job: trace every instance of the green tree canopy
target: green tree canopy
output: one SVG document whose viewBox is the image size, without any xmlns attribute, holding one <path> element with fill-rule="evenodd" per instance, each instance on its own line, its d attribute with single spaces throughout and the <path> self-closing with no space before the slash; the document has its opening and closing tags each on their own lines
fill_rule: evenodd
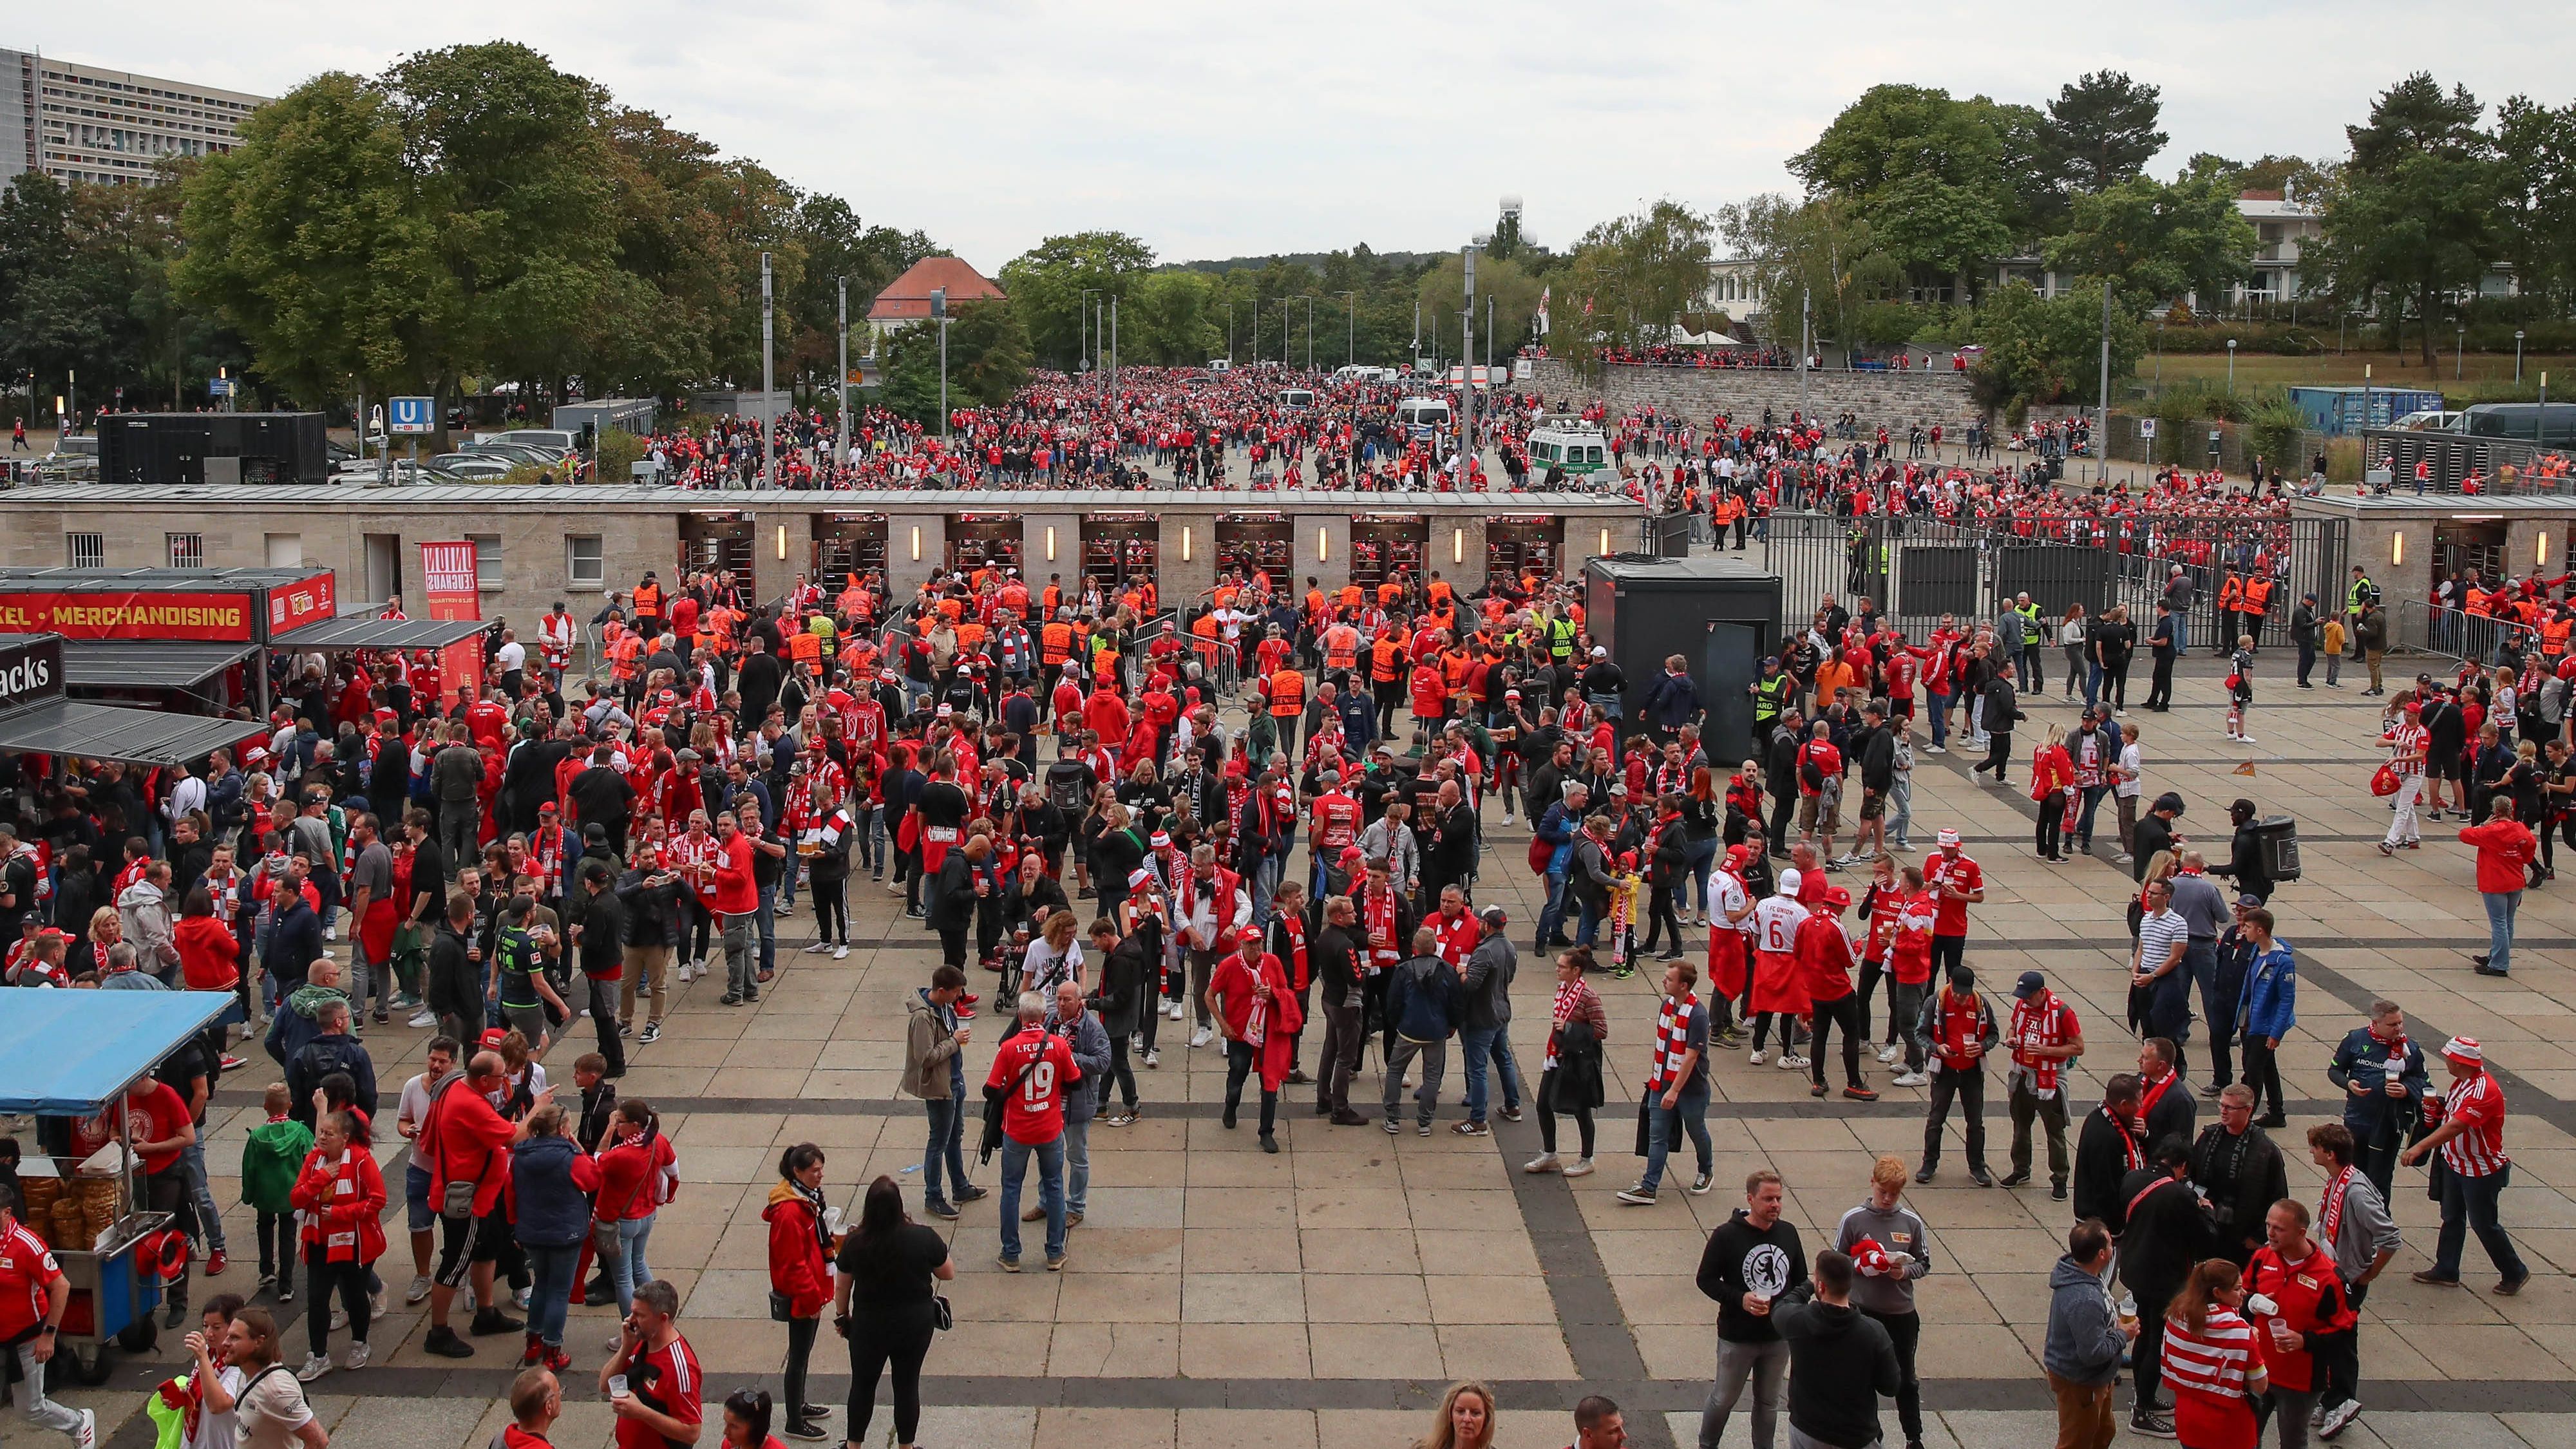
<svg viewBox="0 0 2576 1449">
<path fill-rule="evenodd" d="M 2505 180 L 2493 139 L 2477 127 L 2484 107 L 2463 87 L 2444 92 L 2429 74 L 2417 73 L 2380 94 L 2367 125 L 2346 127 L 2353 156 L 2325 193 L 2324 237 L 2309 251 L 2338 298 L 2353 306 L 2386 295 L 2401 321 L 2410 303 L 2417 319 L 2430 323 L 2448 293 L 2475 289 L 2502 248 L 2496 230 L 2496 208 Z M 2433 356 L 2430 325 L 2418 328 L 2422 360 L 2429 367 Z"/>
<path fill-rule="evenodd" d="M 2206 304 L 2220 296 L 2229 284 L 2249 276 L 2259 237 L 2236 207 L 2234 188 L 2218 178 L 2188 178 L 2169 185 L 2142 175 L 2073 199 L 2070 229 L 2047 244 L 2046 255 L 2053 269 L 2095 277 L 2110 276 L 2121 300 L 2133 310 L 2196 291 Z"/>
<path fill-rule="evenodd" d="M 2165 146 L 2169 137 L 2160 129 L 2160 89 L 2154 85 L 2135 81 L 2121 71 L 2089 73 L 2063 86 L 2057 98 L 2049 103 L 2043 135 L 2051 170 L 2062 187 L 2073 193 L 2098 193 L 2140 176 L 2147 162 Z"/>
</svg>

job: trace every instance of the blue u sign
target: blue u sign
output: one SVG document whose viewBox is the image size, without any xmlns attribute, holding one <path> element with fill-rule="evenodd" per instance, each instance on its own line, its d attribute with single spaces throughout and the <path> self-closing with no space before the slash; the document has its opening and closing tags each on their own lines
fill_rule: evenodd
<svg viewBox="0 0 2576 1449">
<path fill-rule="evenodd" d="M 427 397 L 394 397 L 389 400 L 387 419 L 389 432 L 397 434 L 426 434 L 435 431 L 434 399 Z"/>
</svg>

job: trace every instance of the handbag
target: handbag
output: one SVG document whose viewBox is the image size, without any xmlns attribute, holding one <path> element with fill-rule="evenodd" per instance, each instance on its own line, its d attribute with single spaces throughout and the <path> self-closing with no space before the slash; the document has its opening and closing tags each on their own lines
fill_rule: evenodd
<svg viewBox="0 0 2576 1449">
<path fill-rule="evenodd" d="M 2371 779 L 2371 793 L 2378 798 L 2394 795 L 2402 788 L 2402 779 L 2391 763 L 2381 763 Z"/>
<path fill-rule="evenodd" d="M 938 1330 L 944 1331 L 953 1329 L 953 1313 L 950 1301 L 945 1295 L 934 1294 L 932 1298 L 935 1325 Z"/>
</svg>

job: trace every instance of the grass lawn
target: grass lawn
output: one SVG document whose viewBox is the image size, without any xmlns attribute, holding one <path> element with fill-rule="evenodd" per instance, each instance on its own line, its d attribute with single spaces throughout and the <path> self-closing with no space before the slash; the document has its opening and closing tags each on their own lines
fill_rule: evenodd
<svg viewBox="0 0 2576 1449">
<path fill-rule="evenodd" d="M 2482 384 L 2511 386 L 2516 361 L 2511 353 L 2468 353 L 2460 364 L 2461 377 L 2455 378 L 2454 353 L 2442 352 L 2435 368 L 2424 369 L 2417 354 L 2361 351 L 2305 357 L 2239 352 L 2233 373 L 2238 387 L 2333 385 L 2361 385 L 2364 365 L 2371 366 L 2371 384 L 2413 389 L 2474 390 Z M 2226 353 L 2167 353 L 2162 357 L 2163 378 L 2169 382 L 2202 379 L 2223 383 L 2230 369 Z M 2523 362 L 2525 384 L 2536 384 L 2539 371 L 2550 371 L 2570 400 L 2576 400 L 2576 355 L 2526 353 Z M 2157 374 L 2158 359 L 2152 350 L 2138 360 L 2135 381 L 2152 387 Z"/>
</svg>

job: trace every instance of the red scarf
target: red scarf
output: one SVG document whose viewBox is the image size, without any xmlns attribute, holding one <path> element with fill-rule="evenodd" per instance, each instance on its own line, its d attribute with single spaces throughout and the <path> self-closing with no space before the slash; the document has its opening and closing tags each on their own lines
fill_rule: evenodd
<svg viewBox="0 0 2576 1449">
<path fill-rule="evenodd" d="M 1976 993 L 1955 994 L 1944 985 L 1939 1000 L 1939 1021 L 1933 1054 L 1952 1071 L 1976 1070 L 1977 1062 L 1967 1054 L 1967 1048 L 1980 1038 L 1980 1001 Z"/>
<path fill-rule="evenodd" d="M 1298 913 L 1283 913 L 1278 918 L 1280 928 L 1289 946 L 1290 960 L 1290 976 L 1292 989 L 1301 992 L 1306 990 L 1311 979 L 1305 920 Z"/>
<path fill-rule="evenodd" d="M 2058 1090 L 2060 1059 L 2027 1057 L 2027 1049 L 2034 1046 L 2055 1047 L 2063 1044 L 2066 1015 L 2059 1002 L 2052 994 L 2043 999 L 2017 1001 L 2011 1015 L 2011 1048 L 2014 1064 L 2032 1073 L 2034 1094 L 2045 1097 Z"/>
<path fill-rule="evenodd" d="M 2181 1074 L 2177 1071 L 2169 1071 L 2165 1077 L 2153 1083 L 2142 1082 L 2138 1121 L 2144 1124 L 2165 1093 L 2180 1079 Z"/>
<path fill-rule="evenodd" d="M 1583 1001 L 1589 990 L 1587 983 L 1579 980 L 1558 985 L 1552 1005 L 1551 1030 L 1546 1043 L 1543 1069 L 1553 1070 L 1558 1066 L 1562 1032 L 1576 1014 L 1583 1012 Z"/>
<path fill-rule="evenodd" d="M 1382 892 L 1371 892 L 1365 897 L 1363 911 L 1368 943 L 1369 971 L 1373 972 L 1394 966 L 1403 956 L 1396 938 L 1396 904 L 1392 889 Z"/>
<path fill-rule="evenodd" d="M 2138 1170 L 2145 1165 L 2142 1151 L 2128 1121 L 2115 1113 L 2107 1105 L 2100 1110 L 2119 1132 L 2126 1170 Z"/>
<path fill-rule="evenodd" d="M 355 1226 L 345 1231 L 336 1231 L 326 1227 L 320 1214 L 307 1212 L 303 1216 L 302 1240 L 309 1246 L 318 1245 L 325 1247 L 327 1261 L 359 1261 L 360 1248 L 359 1233 Z M 354 1147 L 344 1148 L 336 1166 L 333 1196 L 340 1199 L 355 1198 L 360 1194 Z M 315 1149 L 307 1169 L 322 1161 L 321 1150 Z"/>
<path fill-rule="evenodd" d="M 2346 1164 L 2327 1184 L 2320 1207 L 2318 1240 L 2330 1250 L 2335 1248 L 2341 1218 L 2345 1207 L 2347 1187 L 2358 1169 Z"/>
<path fill-rule="evenodd" d="M 1664 997 L 1658 1016 L 1654 1075 L 1650 1088 L 1659 1092 L 1668 1088 L 1679 1078 L 1682 1058 L 1687 1049 L 1688 1031 L 1693 1015 L 1699 1008 L 1696 994 L 1686 994 L 1680 998 Z"/>
</svg>

